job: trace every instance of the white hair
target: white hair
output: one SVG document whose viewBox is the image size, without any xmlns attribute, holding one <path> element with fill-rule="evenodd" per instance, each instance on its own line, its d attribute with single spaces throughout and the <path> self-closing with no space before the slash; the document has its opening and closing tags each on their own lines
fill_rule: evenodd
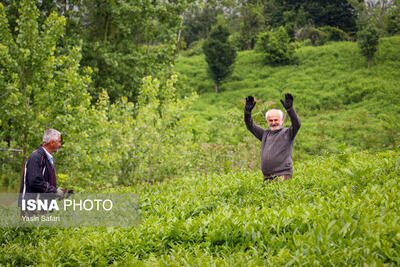
<svg viewBox="0 0 400 267">
<path fill-rule="evenodd" d="M 49 129 L 44 132 L 42 140 L 43 144 L 44 145 L 50 143 L 51 140 L 57 141 L 59 137 L 61 134 L 60 132 L 54 129 Z"/>
<path fill-rule="evenodd" d="M 283 112 L 281 110 L 277 109 L 271 109 L 267 111 L 265 115 L 266 120 L 268 120 L 268 115 L 270 111 L 278 111 L 280 113 L 280 117 L 282 120 L 284 115 Z"/>
</svg>

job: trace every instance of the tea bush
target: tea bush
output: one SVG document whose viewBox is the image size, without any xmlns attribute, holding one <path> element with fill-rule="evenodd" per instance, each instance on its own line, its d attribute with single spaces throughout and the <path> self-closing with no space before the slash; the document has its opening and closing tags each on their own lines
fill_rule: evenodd
<svg viewBox="0 0 400 267">
<path fill-rule="evenodd" d="M 22 229 L 0 228 L 0 263 L 13 265 L 105 265 L 113 264 L 142 266 L 189 265 L 248 265 L 252 266 L 267 265 L 304 265 L 327 266 L 350 265 L 377 265 L 398 266 L 400 262 L 400 230 L 399 201 L 400 153 L 392 151 L 377 153 L 348 153 L 342 150 L 339 154 L 313 158 L 307 161 L 294 163 L 295 174 L 293 179 L 279 183 L 264 183 L 260 172 L 244 171 L 219 175 L 215 174 L 182 178 L 154 184 L 143 183 L 134 186 L 109 189 L 108 192 L 126 192 L 138 194 L 141 204 L 142 220 L 139 225 L 129 228 L 29 228 Z"/>
</svg>

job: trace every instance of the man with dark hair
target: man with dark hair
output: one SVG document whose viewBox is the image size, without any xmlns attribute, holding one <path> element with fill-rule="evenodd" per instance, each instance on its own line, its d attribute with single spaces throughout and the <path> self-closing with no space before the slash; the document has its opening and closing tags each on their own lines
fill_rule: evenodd
<svg viewBox="0 0 400 267">
<path fill-rule="evenodd" d="M 67 190 L 62 188 L 57 188 L 56 177 L 54 169 L 54 161 L 51 154 L 57 151 L 61 146 L 61 134 L 57 130 L 49 129 L 44 132 L 42 140 L 42 145 L 29 156 L 25 165 L 25 169 L 21 181 L 19 201 L 19 206 L 21 206 L 22 200 L 34 199 L 41 198 L 40 194 L 45 193 L 52 193 L 58 197 L 64 197 Z"/>
<path fill-rule="evenodd" d="M 293 107 L 293 96 L 290 94 L 285 94 L 285 101 L 281 100 L 282 104 L 286 110 L 291 120 L 292 125 L 288 128 L 283 127 L 283 115 L 282 111 L 275 109 L 268 110 L 266 114 L 266 119 L 268 123 L 269 129 L 265 129 L 255 124 L 252 119 L 251 112 L 256 103 L 253 96 L 246 97 L 246 104 L 244 112 L 244 119 L 247 129 L 257 138 L 262 142 L 261 147 L 261 169 L 264 175 L 264 180 L 270 180 L 279 181 L 279 179 L 286 180 L 292 178 L 293 171 L 292 162 L 292 151 L 295 137 L 301 125 L 300 120 Z"/>
</svg>

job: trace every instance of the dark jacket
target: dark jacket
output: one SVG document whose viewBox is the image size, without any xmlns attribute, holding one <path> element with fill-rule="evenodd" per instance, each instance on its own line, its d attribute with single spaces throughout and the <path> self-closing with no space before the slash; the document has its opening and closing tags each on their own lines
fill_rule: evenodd
<svg viewBox="0 0 400 267">
<path fill-rule="evenodd" d="M 38 146 L 40 147 L 32 153 L 27 160 L 25 167 L 24 173 L 22 176 L 21 181 L 19 201 L 20 206 L 22 198 L 27 199 L 36 198 L 38 193 L 56 193 L 57 191 L 55 175 L 54 169 L 51 164 L 42 146 Z M 54 176 L 54 180 L 51 182 L 51 170 L 53 170 Z"/>
<path fill-rule="evenodd" d="M 265 177 L 276 175 L 293 174 L 292 159 L 292 151 L 295 137 L 301 125 L 300 119 L 293 108 L 286 110 L 291 120 L 292 124 L 289 128 L 283 128 L 276 130 L 265 129 L 255 124 L 251 116 L 251 112 L 245 110 L 244 117 L 247 129 L 257 138 L 262 142 L 261 147 L 261 169 Z"/>
</svg>

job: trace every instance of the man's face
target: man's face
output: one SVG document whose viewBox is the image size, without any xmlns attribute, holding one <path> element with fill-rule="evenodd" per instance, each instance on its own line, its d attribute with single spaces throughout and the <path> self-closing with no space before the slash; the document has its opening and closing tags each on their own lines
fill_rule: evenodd
<svg viewBox="0 0 400 267">
<path fill-rule="evenodd" d="M 52 153 L 57 152 L 57 151 L 61 146 L 61 135 L 58 135 L 58 137 L 57 141 L 53 140 L 50 141 L 49 146 L 49 147 L 51 151 L 50 153 Z"/>
<path fill-rule="evenodd" d="M 270 111 L 268 114 L 267 120 L 269 128 L 272 130 L 276 130 L 280 129 L 283 125 L 283 118 L 281 118 L 279 111 Z"/>
</svg>

